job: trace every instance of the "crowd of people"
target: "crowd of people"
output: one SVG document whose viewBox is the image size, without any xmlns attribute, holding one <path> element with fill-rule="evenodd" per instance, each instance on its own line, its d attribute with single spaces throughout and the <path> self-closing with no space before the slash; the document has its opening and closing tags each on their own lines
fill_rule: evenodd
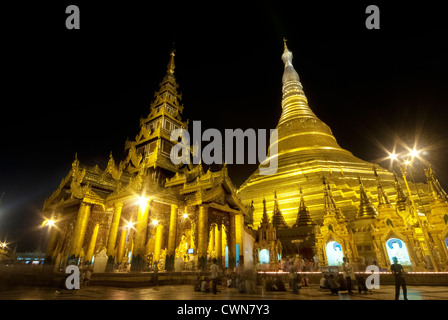
<svg viewBox="0 0 448 320">
<path fill-rule="evenodd" d="M 211 268 L 211 277 L 207 277 L 205 272 L 198 276 L 195 286 L 195 291 L 210 292 L 217 293 L 217 284 L 219 283 L 224 286 L 237 288 L 240 293 L 255 293 L 256 286 L 261 286 L 262 290 L 268 292 L 277 291 L 282 292 L 289 291 L 280 273 L 259 272 L 259 266 L 251 270 L 242 270 L 238 267 L 233 270 L 226 268 L 221 273 L 214 258 Z M 328 291 L 332 295 L 337 295 L 341 292 L 346 292 L 351 295 L 356 289 L 359 294 L 373 292 L 367 288 L 366 281 L 366 276 L 362 273 L 355 273 L 354 265 L 350 262 L 348 258 L 344 256 L 342 266 L 336 271 L 323 272 L 319 284 L 314 284 L 324 291 Z M 308 261 L 297 255 L 292 259 L 288 257 L 280 263 L 280 271 L 288 271 L 289 288 L 293 293 L 298 294 L 300 289 L 304 287 L 310 287 L 311 281 L 307 276 L 306 271 L 313 270 L 313 261 Z M 403 268 L 394 257 L 394 263 L 390 268 L 395 277 L 396 299 L 398 300 L 400 293 L 402 287 L 404 299 L 407 300 L 407 291 Z"/>
</svg>

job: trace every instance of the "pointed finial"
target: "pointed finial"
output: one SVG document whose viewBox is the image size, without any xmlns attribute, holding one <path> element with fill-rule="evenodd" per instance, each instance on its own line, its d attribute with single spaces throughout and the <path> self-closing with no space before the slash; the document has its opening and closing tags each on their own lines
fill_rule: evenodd
<svg viewBox="0 0 448 320">
<path fill-rule="evenodd" d="M 286 42 L 287 41 L 286 38 L 283 38 L 284 46 L 284 51 L 281 58 L 282 58 L 283 62 L 284 62 L 285 68 L 289 66 L 292 66 L 292 60 L 293 56 L 292 52 L 288 49 Z"/>
<path fill-rule="evenodd" d="M 167 72 L 173 75 L 174 73 L 175 66 L 174 59 L 175 53 L 174 44 L 173 42 L 173 47 L 170 53 L 170 59 L 167 68 Z"/>
</svg>

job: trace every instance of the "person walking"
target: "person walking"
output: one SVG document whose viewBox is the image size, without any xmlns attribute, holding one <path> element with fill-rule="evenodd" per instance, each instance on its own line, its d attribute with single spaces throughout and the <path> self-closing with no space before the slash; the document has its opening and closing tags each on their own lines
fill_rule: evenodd
<svg viewBox="0 0 448 320">
<path fill-rule="evenodd" d="M 352 292 L 352 277 L 354 277 L 354 273 L 352 265 L 350 263 L 348 258 L 347 257 L 343 257 L 343 262 L 342 267 L 345 279 L 348 292 L 350 295 Z"/>
<path fill-rule="evenodd" d="M 217 293 L 217 283 L 219 279 L 219 268 L 217 264 L 217 260 L 215 257 L 212 261 L 211 270 L 211 275 L 213 286 L 212 284 L 213 288 L 212 290 L 214 295 L 215 294 Z"/>
<path fill-rule="evenodd" d="M 393 259 L 393 263 L 391 266 L 391 270 L 394 275 L 395 281 L 395 300 L 399 300 L 400 292 L 400 286 L 402 287 L 404 300 L 408 300 L 407 297 L 407 289 L 405 280 L 404 275 L 404 270 L 401 264 L 398 264 L 398 258 L 393 256 L 392 261 Z"/>
<path fill-rule="evenodd" d="M 289 283 L 293 293 L 295 294 L 299 294 L 299 276 L 295 267 L 294 264 L 291 264 L 289 268 Z"/>
</svg>

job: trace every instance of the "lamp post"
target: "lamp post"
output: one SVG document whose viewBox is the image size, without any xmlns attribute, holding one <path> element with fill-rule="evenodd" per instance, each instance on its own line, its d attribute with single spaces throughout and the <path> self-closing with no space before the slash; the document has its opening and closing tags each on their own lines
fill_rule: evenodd
<svg viewBox="0 0 448 320">
<path fill-rule="evenodd" d="M 433 255 L 429 242 L 419 215 L 417 209 L 417 207 L 415 203 L 407 180 L 406 175 L 407 168 L 411 165 L 413 158 L 418 156 L 419 152 L 414 149 L 408 154 L 412 158 L 407 158 L 402 162 L 399 161 L 398 156 L 394 153 L 390 154 L 389 158 L 397 163 L 402 175 L 403 180 L 404 180 L 407 191 L 409 195 L 414 213 L 419 227 L 422 231 L 424 241 L 429 254 L 429 256 L 435 272 L 438 272 L 438 266 Z"/>
</svg>

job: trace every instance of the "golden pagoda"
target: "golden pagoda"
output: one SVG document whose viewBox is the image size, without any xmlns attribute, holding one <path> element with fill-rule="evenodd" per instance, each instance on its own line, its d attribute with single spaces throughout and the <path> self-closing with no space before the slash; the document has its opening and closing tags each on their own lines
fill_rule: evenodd
<svg viewBox="0 0 448 320">
<path fill-rule="evenodd" d="M 281 240 L 284 253 L 298 252 L 294 243 L 302 243 L 299 253 L 318 259 L 320 264 L 327 265 L 339 260 L 339 254 L 358 260 L 376 262 L 381 261 L 384 268 L 391 262 L 391 254 L 402 254 L 397 248 L 407 247 L 410 254 L 403 257 L 413 269 L 438 270 L 445 268 L 448 258 L 447 245 L 442 243 L 446 238 L 448 213 L 442 191 L 428 192 L 428 185 L 421 183 L 411 185 L 379 165 L 359 159 L 350 152 L 340 147 L 330 128 L 316 116 L 310 107 L 298 74 L 292 63 L 293 56 L 284 39 L 282 90 L 282 111 L 277 127 L 279 140 L 272 142 L 266 159 L 259 167 L 242 185 L 238 191 L 243 203 L 253 207 L 254 226 L 258 225 L 264 210 L 277 213 L 276 221 L 285 221 L 277 231 L 277 237 Z M 260 168 L 264 168 L 271 159 L 276 159 L 278 164 L 277 172 L 271 175 L 260 174 Z M 430 235 L 430 221 L 432 216 L 438 216 L 436 236 Z M 300 214 L 304 216 L 310 215 L 306 233 L 303 225 L 299 228 Z M 332 243 L 335 256 L 330 259 L 327 248 L 328 243 Z M 404 181 L 408 190 L 407 197 L 401 187 Z M 414 247 L 423 253 L 419 256 L 413 255 Z M 428 184 L 434 191 L 442 188 Z M 433 254 L 430 247 L 439 251 Z M 302 246 L 306 241 L 308 249 Z M 442 257 L 437 261 L 433 256 Z M 318 225 L 314 228 L 311 221 Z M 276 143 L 278 148 L 271 148 Z M 273 149 L 278 151 L 271 154 Z"/>
</svg>

